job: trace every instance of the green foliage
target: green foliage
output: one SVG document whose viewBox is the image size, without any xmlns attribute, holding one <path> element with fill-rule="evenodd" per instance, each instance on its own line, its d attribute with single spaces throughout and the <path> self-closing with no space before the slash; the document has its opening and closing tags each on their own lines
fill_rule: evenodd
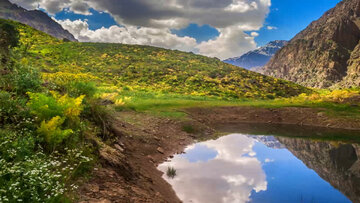
<svg viewBox="0 0 360 203">
<path fill-rule="evenodd" d="M 51 155 L 44 154 L 36 145 L 33 137 L 28 134 L 24 135 L 8 130 L 4 130 L 0 129 L 0 202 L 53 202 L 60 199 L 64 199 L 65 192 L 75 189 L 77 185 L 71 185 L 67 186 L 69 180 L 77 173 L 77 169 L 91 162 L 91 158 L 84 156 L 84 152 L 80 149 L 71 150 L 66 149 L 64 154 L 60 154 L 56 152 Z"/>
<path fill-rule="evenodd" d="M 58 116 L 57 116 L 48 121 L 42 121 L 40 126 L 37 131 L 39 134 L 45 137 L 45 141 L 50 144 L 53 145 L 61 144 L 61 143 L 74 133 L 71 129 L 62 130 L 61 127 L 65 120 L 65 118 L 62 118 Z"/>
<path fill-rule="evenodd" d="M 173 179 L 176 175 L 177 173 L 176 174 L 176 169 L 172 167 L 168 167 L 167 172 L 168 173 L 166 173 L 168 177 Z"/>
<path fill-rule="evenodd" d="M 13 82 L 14 88 L 14 89 L 17 93 L 24 94 L 27 92 L 32 91 L 36 91 L 40 88 L 42 83 L 39 70 L 29 66 L 19 65 L 14 69 L 14 70 L 12 74 L 11 74 Z"/>
<path fill-rule="evenodd" d="M 41 121 L 40 125 L 37 130 L 37 133 L 43 137 L 45 142 L 48 144 L 48 148 L 53 148 L 64 142 L 66 140 L 75 133 L 73 129 L 77 130 L 80 119 L 80 114 L 83 109 L 82 103 L 84 96 L 80 96 L 76 98 L 69 97 L 67 94 L 62 96 L 55 92 L 52 92 L 52 96 L 48 96 L 42 93 L 28 93 L 30 99 L 27 105 L 30 109 L 32 114 L 36 115 L 38 121 Z"/>
<path fill-rule="evenodd" d="M 17 101 L 12 99 L 11 94 L 7 92 L 3 91 L 0 91 L 0 124 L 3 124 L 11 122 L 16 120 L 15 119 L 16 111 L 18 110 L 17 105 Z"/>
<path fill-rule="evenodd" d="M 183 131 L 189 133 L 195 133 L 196 130 L 195 129 L 192 125 L 186 124 L 187 125 L 183 125 L 182 128 Z"/>
<path fill-rule="evenodd" d="M 79 119 L 79 116 L 83 108 L 82 103 L 84 96 L 80 96 L 77 98 L 73 98 L 66 95 L 60 96 L 57 92 L 52 92 L 52 96 L 48 96 L 42 93 L 32 93 L 28 93 L 30 100 L 27 105 L 31 109 L 31 113 L 37 116 L 38 119 L 42 121 L 45 120 L 49 120 L 57 116 L 64 117 L 70 121 L 75 121 Z"/>
<path fill-rule="evenodd" d="M 69 198 L 65 197 L 65 193 L 75 190 L 77 186 L 73 184 L 74 180 L 88 171 L 93 166 L 92 155 L 92 147 L 83 142 L 84 133 L 96 134 L 97 130 L 85 117 L 81 117 L 82 110 L 88 107 L 89 103 L 93 102 L 97 86 L 86 79 L 95 79 L 86 74 L 62 74 L 68 77 L 66 82 L 53 89 L 49 87 L 56 83 L 52 80 L 43 83 L 40 72 L 40 67 L 29 65 L 31 61 L 25 57 L 33 57 L 32 48 L 40 44 L 55 43 L 59 41 L 41 32 L 36 31 L 24 25 L 11 21 L 0 20 L 0 49 L 8 43 L 6 50 L 0 50 L 0 55 L 8 62 L 0 67 L 0 202 L 69 202 Z M 16 43 L 6 37 L 15 37 L 17 35 L 9 36 L 4 32 L 10 27 L 2 26 L 3 21 L 19 30 L 21 36 L 20 41 L 20 46 L 10 50 Z M 46 54 L 45 50 L 36 54 Z M 85 96 L 89 102 L 83 103 Z M 59 90 L 61 94 L 57 92 L 50 90 Z"/>
<path fill-rule="evenodd" d="M 0 19 L 0 48 L 3 49 L 7 49 L 12 48 L 17 46 L 19 42 L 19 33 L 15 26 L 10 23 L 6 20 Z"/>
<path fill-rule="evenodd" d="M 74 83 L 70 83 L 68 89 L 67 87 L 67 91 L 71 96 L 76 97 L 78 97 L 82 95 L 86 95 L 87 98 L 92 98 L 96 94 L 97 90 L 96 84 L 93 82 L 72 82 Z"/>
</svg>

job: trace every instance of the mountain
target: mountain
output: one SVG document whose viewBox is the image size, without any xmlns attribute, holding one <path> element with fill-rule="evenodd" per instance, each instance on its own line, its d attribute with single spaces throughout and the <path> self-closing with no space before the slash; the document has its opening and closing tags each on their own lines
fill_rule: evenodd
<svg viewBox="0 0 360 203">
<path fill-rule="evenodd" d="M 225 62 L 230 64 L 248 69 L 255 70 L 260 68 L 264 66 L 271 58 L 277 51 L 287 44 L 287 41 L 281 40 L 275 40 L 277 41 L 272 41 L 270 42 L 266 45 L 255 50 L 249 52 L 239 57 L 231 58 L 224 61 Z"/>
<path fill-rule="evenodd" d="M 306 86 L 322 88 L 333 86 L 346 87 L 359 86 L 360 82 L 360 0 L 344 0 L 334 8 L 328 11 L 318 20 L 313 22 L 304 30 L 298 34 L 284 47 L 276 54 L 264 68 L 264 73 L 268 75 L 292 81 Z"/>
<path fill-rule="evenodd" d="M 47 14 L 39 10 L 29 11 L 14 4 L 13 4 L 7 0 L 0 0 L 0 18 L 13 20 L 18 21 L 25 24 L 30 26 L 36 29 L 44 32 L 59 39 L 67 39 L 71 41 L 77 41 L 72 34 L 66 30 L 62 28 L 62 26 L 49 17 Z"/>
<path fill-rule="evenodd" d="M 12 22 L 21 33 L 21 42 L 34 42 L 27 51 L 31 53 L 26 56 L 27 63 L 44 71 L 43 75 L 45 81 L 55 80 L 60 83 L 70 75 L 77 73 L 83 78 L 92 79 L 136 90 L 174 93 L 199 96 L 212 96 L 228 98 L 262 98 L 289 97 L 312 91 L 304 87 L 287 81 L 266 76 L 224 63 L 220 60 L 190 53 L 147 46 L 119 44 L 66 42 L 59 40 L 20 23 Z"/>
</svg>

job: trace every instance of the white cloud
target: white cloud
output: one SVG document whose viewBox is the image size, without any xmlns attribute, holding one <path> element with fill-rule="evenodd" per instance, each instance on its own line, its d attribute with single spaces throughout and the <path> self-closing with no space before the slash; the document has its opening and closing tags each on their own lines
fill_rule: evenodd
<svg viewBox="0 0 360 203">
<path fill-rule="evenodd" d="M 251 32 L 250 36 L 251 35 L 253 37 L 258 37 L 259 35 L 259 33 L 255 32 Z"/>
<path fill-rule="evenodd" d="M 265 160 L 265 164 L 266 163 L 274 162 L 274 160 L 272 159 L 266 158 Z"/>
<path fill-rule="evenodd" d="M 98 11 L 110 13 L 118 23 L 125 28 L 115 27 L 110 28 L 112 32 L 120 33 L 137 33 L 139 35 L 130 37 L 132 41 L 143 42 L 149 45 L 159 46 L 165 44 L 165 48 L 177 42 L 185 43 L 186 50 L 191 50 L 187 47 L 192 43 L 192 38 L 183 38 L 175 36 L 169 32 L 172 29 L 180 29 L 185 27 L 191 23 L 202 25 L 206 24 L 215 28 L 220 32 L 220 36 L 214 39 L 193 46 L 192 50 L 199 50 L 199 53 L 209 56 L 215 56 L 221 59 L 238 56 L 252 49 L 256 48 L 253 35 L 249 36 L 243 32 L 247 31 L 258 30 L 262 27 L 269 10 L 271 4 L 271 0 L 168 0 L 133 0 L 129 1 L 109 0 L 44 0 L 10 0 L 29 9 L 35 9 L 39 7 L 45 10 L 51 14 L 58 12 L 66 8 L 73 12 L 82 14 L 89 15 L 89 8 L 93 8 Z M 138 33 L 151 33 L 157 32 L 166 37 L 162 40 L 158 38 L 145 40 L 146 36 L 140 36 L 141 40 L 137 40 L 140 34 Z M 78 37 L 90 40 L 98 39 L 96 33 L 108 33 L 110 30 L 100 29 L 94 33 L 84 32 L 88 35 Z M 172 48 L 183 47 L 185 45 L 176 45 Z M 107 38 L 111 42 L 115 42 L 113 38 Z M 124 36 L 115 39 L 124 38 Z M 134 27 L 137 29 L 135 32 Z"/>
<path fill-rule="evenodd" d="M 235 56 L 239 56 L 249 50 L 252 50 L 256 48 L 256 44 L 253 37 L 250 36 L 243 32 L 242 28 L 236 27 L 230 27 L 228 28 L 219 29 L 220 36 L 213 40 L 210 40 L 206 42 L 203 42 L 197 46 L 199 53 L 208 56 L 213 57 L 217 57 L 223 59 L 229 58 Z"/>
<path fill-rule="evenodd" d="M 277 30 L 278 28 L 274 26 L 267 26 L 267 29 L 270 30 Z"/>
<path fill-rule="evenodd" d="M 88 21 L 77 20 L 73 21 L 67 20 L 58 20 L 57 22 L 61 24 L 64 28 L 70 31 L 79 41 L 86 42 L 106 42 L 115 43 L 134 44 L 149 45 L 171 49 L 175 49 L 185 51 L 193 51 L 196 46 L 196 41 L 194 38 L 186 37 L 179 37 L 176 35 L 171 33 L 169 29 L 164 28 L 162 29 L 154 28 L 150 28 L 131 26 L 122 27 L 118 26 L 112 26 L 109 28 L 101 28 L 94 31 L 89 29 Z"/>
</svg>

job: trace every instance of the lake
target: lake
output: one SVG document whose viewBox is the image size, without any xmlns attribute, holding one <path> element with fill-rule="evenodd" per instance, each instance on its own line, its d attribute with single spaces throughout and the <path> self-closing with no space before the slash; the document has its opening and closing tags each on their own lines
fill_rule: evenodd
<svg viewBox="0 0 360 203">
<path fill-rule="evenodd" d="M 259 202 L 263 203 L 300 202 L 360 202 L 360 147 L 358 140 L 359 132 L 291 126 L 256 125 L 245 124 L 234 126 L 223 126 L 219 128 L 223 135 L 211 140 L 198 142 L 187 147 L 184 154 L 178 154 L 157 168 L 164 173 L 163 178 L 169 182 L 180 199 L 184 202 L 202 203 Z"/>
</svg>

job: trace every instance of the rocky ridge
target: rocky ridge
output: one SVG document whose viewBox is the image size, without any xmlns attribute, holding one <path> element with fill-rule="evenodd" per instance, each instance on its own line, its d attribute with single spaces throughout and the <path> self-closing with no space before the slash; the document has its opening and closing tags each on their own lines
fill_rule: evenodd
<svg viewBox="0 0 360 203">
<path fill-rule="evenodd" d="M 59 39 L 66 39 L 72 41 L 77 41 L 73 35 L 68 31 L 66 30 L 59 24 L 52 19 L 44 12 L 39 10 L 35 10 L 29 11 L 12 3 L 7 0 L 0 0 L 0 18 L 18 21 L 22 23 L 30 26 L 36 29 L 44 32 Z"/>
<path fill-rule="evenodd" d="M 285 79 L 310 87 L 325 88 L 333 86 L 349 87 L 360 85 L 360 30 L 360 0 L 344 0 L 334 8 L 328 11 L 318 20 L 313 22 L 304 30 L 298 34 L 284 47 L 274 56 L 264 68 L 264 74 Z"/>
</svg>

